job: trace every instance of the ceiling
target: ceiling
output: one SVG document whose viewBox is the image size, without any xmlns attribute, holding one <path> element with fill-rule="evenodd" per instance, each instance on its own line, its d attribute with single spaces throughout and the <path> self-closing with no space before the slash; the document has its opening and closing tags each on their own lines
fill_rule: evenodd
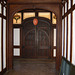
<svg viewBox="0 0 75 75">
<path fill-rule="evenodd" d="M 8 3 L 61 3 L 63 1 L 61 0 L 7 0 Z"/>
</svg>

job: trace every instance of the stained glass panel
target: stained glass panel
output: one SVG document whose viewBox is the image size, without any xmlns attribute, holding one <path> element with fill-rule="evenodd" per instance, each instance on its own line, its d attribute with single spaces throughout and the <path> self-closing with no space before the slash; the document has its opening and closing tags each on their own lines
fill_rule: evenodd
<svg viewBox="0 0 75 75">
<path fill-rule="evenodd" d="M 23 13 L 23 19 L 30 18 L 31 17 L 35 17 L 35 12 L 26 12 L 28 13 Z"/>
<path fill-rule="evenodd" d="M 21 24 L 21 13 L 16 13 L 13 17 L 13 24 Z"/>
<path fill-rule="evenodd" d="M 44 17 L 50 19 L 50 12 L 39 12 L 38 15 L 40 17 Z"/>
<path fill-rule="evenodd" d="M 56 16 L 53 12 L 52 15 L 52 24 L 56 24 Z"/>
</svg>

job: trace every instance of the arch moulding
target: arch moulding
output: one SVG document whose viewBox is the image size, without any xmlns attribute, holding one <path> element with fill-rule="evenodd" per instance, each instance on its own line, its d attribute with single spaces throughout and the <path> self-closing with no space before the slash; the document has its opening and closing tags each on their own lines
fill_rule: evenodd
<svg viewBox="0 0 75 75">
<path fill-rule="evenodd" d="M 13 39 L 12 41 L 13 37 L 13 21 L 12 23 L 13 19 L 13 15 L 17 12 L 25 9 L 37 9 L 35 8 L 40 9 L 42 9 L 53 12 L 56 14 L 57 19 L 57 23 L 56 27 L 57 31 L 57 37 L 56 35 L 57 39 L 57 49 L 56 62 L 56 69 L 59 69 L 61 61 L 61 55 L 62 45 L 61 47 L 62 43 L 62 38 L 61 40 L 62 35 L 62 31 L 60 30 L 62 30 L 61 17 L 61 12 L 60 8 L 61 10 L 61 5 L 59 4 L 8 4 L 7 13 L 7 18 L 8 16 L 7 21 L 7 35 L 8 33 L 7 38 L 7 43 L 8 41 L 7 48 L 7 69 L 12 69 L 13 67 Z"/>
</svg>

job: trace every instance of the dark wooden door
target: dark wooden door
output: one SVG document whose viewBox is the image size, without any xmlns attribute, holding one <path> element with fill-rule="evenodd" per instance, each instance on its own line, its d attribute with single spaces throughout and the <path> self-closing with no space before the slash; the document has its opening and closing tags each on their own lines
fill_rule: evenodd
<svg viewBox="0 0 75 75">
<path fill-rule="evenodd" d="M 49 20 L 44 18 L 37 18 L 38 20 L 38 24 L 35 26 L 33 23 L 33 19 L 35 18 L 31 18 L 24 20 L 22 26 L 23 24 L 23 32 L 22 30 L 23 34 L 22 33 L 23 40 L 22 55 L 23 57 L 28 58 L 50 58 L 51 56 L 51 52 L 50 47 L 51 49 L 51 42 L 50 44 L 51 40 L 50 41 L 51 33 L 51 25 Z"/>
</svg>

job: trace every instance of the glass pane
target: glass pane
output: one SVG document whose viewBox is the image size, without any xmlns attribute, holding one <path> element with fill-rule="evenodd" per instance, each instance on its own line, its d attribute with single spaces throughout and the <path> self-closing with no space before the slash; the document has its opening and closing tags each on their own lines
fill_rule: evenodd
<svg viewBox="0 0 75 75">
<path fill-rule="evenodd" d="M 56 49 L 53 49 L 53 57 L 56 57 Z"/>
<path fill-rule="evenodd" d="M 64 18 L 62 21 L 62 55 L 63 57 L 63 53 L 64 41 Z"/>
<path fill-rule="evenodd" d="M 1 31 L 2 26 L 1 28 L 2 24 L 1 26 L 1 20 L 2 20 L 0 16 L 0 73 L 2 70 L 2 61 L 1 57 L 2 59 L 1 50 L 1 35 L 2 29 Z"/>
<path fill-rule="evenodd" d="M 5 4 L 6 4 L 5 0 L 4 3 Z"/>
<path fill-rule="evenodd" d="M 14 51 L 13 55 L 16 56 L 20 56 L 20 48 L 14 48 L 14 49 L 13 53 Z"/>
<path fill-rule="evenodd" d="M 52 23 L 55 24 L 56 24 L 56 16 L 53 12 L 52 14 Z"/>
<path fill-rule="evenodd" d="M 6 68 L 6 21 L 7 20 L 3 19 L 3 69 Z"/>
<path fill-rule="evenodd" d="M 50 12 L 39 12 L 38 15 L 40 17 L 44 17 L 50 19 Z"/>
<path fill-rule="evenodd" d="M 23 13 L 23 19 L 30 18 L 31 17 L 35 17 L 35 12 L 31 12 L 29 13 Z"/>
<path fill-rule="evenodd" d="M 13 17 L 13 24 L 21 24 L 21 13 L 16 13 Z"/>
<path fill-rule="evenodd" d="M 6 16 L 6 8 L 4 6 L 3 10 L 4 8 L 3 15 Z"/>
<path fill-rule="evenodd" d="M 54 29 L 54 46 L 56 46 L 56 29 Z"/>
<path fill-rule="evenodd" d="M 67 17 L 65 17 L 65 58 L 66 56 L 66 45 L 67 41 L 66 43 L 67 31 Z"/>
<path fill-rule="evenodd" d="M 2 12 L 2 6 L 0 2 L 0 15 Z"/>
<path fill-rule="evenodd" d="M 16 45 L 20 45 L 20 28 L 14 28 L 14 36 L 13 34 L 14 38 L 13 39 L 15 40 L 13 41 L 15 46 Z"/>
<path fill-rule="evenodd" d="M 71 0 L 67 0 L 69 1 L 68 4 L 69 2 L 68 6 L 68 9 L 72 8 L 71 7 Z"/>
<path fill-rule="evenodd" d="M 73 6 L 75 4 L 75 0 L 73 0 Z"/>
<path fill-rule="evenodd" d="M 62 8 L 62 17 L 64 14 L 64 5 Z"/>
<path fill-rule="evenodd" d="M 70 37 L 71 33 L 71 14 L 69 14 L 68 17 L 68 59 L 70 62 L 70 39 L 71 35 Z"/>
<path fill-rule="evenodd" d="M 75 66 L 75 9 L 73 12 L 73 38 L 72 38 L 73 40 L 72 47 L 73 45 L 72 50 L 72 62 Z"/>
<path fill-rule="evenodd" d="M 67 1 L 65 4 L 65 14 L 67 11 Z"/>
</svg>

